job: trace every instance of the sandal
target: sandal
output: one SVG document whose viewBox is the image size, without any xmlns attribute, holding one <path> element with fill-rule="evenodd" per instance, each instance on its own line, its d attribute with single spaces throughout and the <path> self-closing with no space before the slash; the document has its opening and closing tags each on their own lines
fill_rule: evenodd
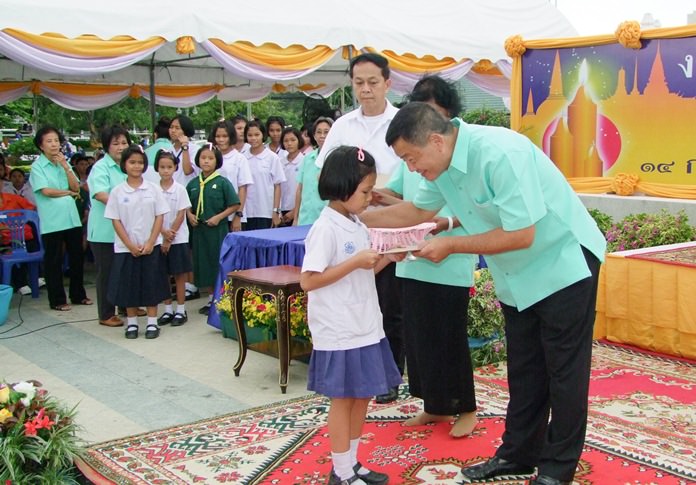
<svg viewBox="0 0 696 485">
<path fill-rule="evenodd" d="M 51 307 L 52 310 L 64 312 L 65 311 L 70 311 L 72 308 L 70 304 L 64 303 L 65 304 L 61 304 L 52 306 Z"/>
<path fill-rule="evenodd" d="M 86 297 L 85 298 L 77 302 L 73 301 L 72 303 L 76 305 L 85 305 L 90 306 L 88 305 L 93 305 L 93 301 L 90 299 Z"/>
</svg>

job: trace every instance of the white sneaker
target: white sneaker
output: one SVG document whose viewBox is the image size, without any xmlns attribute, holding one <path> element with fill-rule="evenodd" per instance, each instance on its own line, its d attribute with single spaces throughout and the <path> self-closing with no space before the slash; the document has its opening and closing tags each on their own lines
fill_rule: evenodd
<svg viewBox="0 0 696 485">
<path fill-rule="evenodd" d="M 40 288 L 45 286 L 46 284 L 45 279 L 41 277 L 39 277 L 38 280 L 38 285 Z"/>
<path fill-rule="evenodd" d="M 22 286 L 24 287 L 19 288 L 18 292 L 22 295 L 27 296 L 25 295 L 30 295 L 32 291 L 30 287 L 28 285 Z"/>
</svg>

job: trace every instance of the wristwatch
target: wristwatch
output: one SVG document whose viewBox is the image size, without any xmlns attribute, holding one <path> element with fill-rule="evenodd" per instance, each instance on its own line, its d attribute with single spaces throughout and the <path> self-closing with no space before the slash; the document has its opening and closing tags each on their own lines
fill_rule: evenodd
<svg viewBox="0 0 696 485">
<path fill-rule="evenodd" d="M 241 211 L 236 211 L 235 214 L 235 216 L 240 217 L 240 218 L 243 217 L 243 212 Z"/>
<path fill-rule="evenodd" d="M 183 146 L 182 144 L 182 150 L 184 151 L 188 151 L 189 147 L 188 148 L 188 144 L 184 144 Z"/>
<path fill-rule="evenodd" d="M 281 209 L 279 208 L 273 208 L 273 212 L 279 214 L 281 214 Z"/>
</svg>

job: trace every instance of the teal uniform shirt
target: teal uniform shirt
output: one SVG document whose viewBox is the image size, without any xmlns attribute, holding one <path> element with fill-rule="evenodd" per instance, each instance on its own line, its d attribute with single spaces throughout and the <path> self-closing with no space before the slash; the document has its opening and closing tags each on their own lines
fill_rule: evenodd
<svg viewBox="0 0 696 485">
<path fill-rule="evenodd" d="M 528 248 L 484 256 L 494 279 L 499 300 L 521 311 L 548 296 L 591 275 L 580 246 L 585 247 L 603 262 L 606 242 L 591 216 L 553 162 L 526 137 L 504 128 L 470 125 L 456 118 L 451 121 L 459 130 L 450 165 L 435 181 L 423 180 L 413 202 L 417 207 L 429 210 L 437 210 L 447 204 L 458 218 L 467 234 L 480 234 L 499 228 L 508 231 L 520 230 L 535 225 L 535 236 L 532 245 Z"/>
<path fill-rule="evenodd" d="M 423 258 L 418 258 L 414 260 L 398 262 L 396 268 L 396 273 L 398 277 L 411 279 L 430 283 L 464 287 L 473 287 L 473 277 L 477 256 L 466 254 L 452 254 L 438 264 Z M 403 161 L 394 171 L 385 187 L 401 195 L 404 200 L 412 200 L 418 192 L 420 184 L 423 179 L 418 173 L 409 171 Z M 466 235 L 465 231 L 460 226 L 450 231 L 443 231 L 434 237 Z M 445 206 L 437 215 L 441 217 L 453 216 L 452 212 Z"/>
<path fill-rule="evenodd" d="M 93 166 L 88 177 L 87 181 L 92 202 L 88 220 L 87 240 L 91 242 L 106 243 L 113 243 L 115 235 L 112 221 L 104 217 L 104 213 L 106 205 L 93 197 L 98 193 L 103 192 L 110 193 L 113 188 L 126 180 L 127 176 L 121 170 L 120 165 L 115 162 L 107 153 L 103 158 L 96 162 Z"/>
<path fill-rule="evenodd" d="M 37 160 L 33 162 L 31 169 L 30 182 L 35 195 L 37 209 L 40 221 L 42 235 L 82 226 L 74 198 L 68 195 L 60 197 L 49 197 L 42 194 L 41 189 L 48 188 L 62 190 L 70 190 L 66 172 L 61 166 L 50 161 L 45 155 L 41 154 Z"/>
<path fill-rule="evenodd" d="M 156 155 L 159 150 L 166 150 L 170 151 L 173 150 L 173 145 L 169 139 L 165 138 L 159 138 L 150 146 L 144 150 L 144 152 L 147 158 L 149 167 L 148 170 L 154 170 L 155 159 Z"/>
<path fill-rule="evenodd" d="M 328 202 L 321 199 L 318 190 L 318 180 L 321 168 L 316 165 L 316 160 L 318 153 L 317 148 L 305 156 L 302 164 L 297 173 L 297 182 L 302 184 L 301 201 L 300 210 L 298 216 L 298 225 L 304 225 L 313 224 L 318 218 L 321 212 Z"/>
</svg>

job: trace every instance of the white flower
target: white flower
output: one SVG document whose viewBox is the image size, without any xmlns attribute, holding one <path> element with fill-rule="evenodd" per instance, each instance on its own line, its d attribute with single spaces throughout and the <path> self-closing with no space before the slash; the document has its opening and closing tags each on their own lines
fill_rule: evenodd
<svg viewBox="0 0 696 485">
<path fill-rule="evenodd" d="M 14 390 L 25 395 L 25 397 L 21 399 L 22 404 L 26 407 L 28 407 L 36 394 L 36 390 L 35 386 L 31 383 L 24 381 L 20 382 L 13 386 Z"/>
</svg>

